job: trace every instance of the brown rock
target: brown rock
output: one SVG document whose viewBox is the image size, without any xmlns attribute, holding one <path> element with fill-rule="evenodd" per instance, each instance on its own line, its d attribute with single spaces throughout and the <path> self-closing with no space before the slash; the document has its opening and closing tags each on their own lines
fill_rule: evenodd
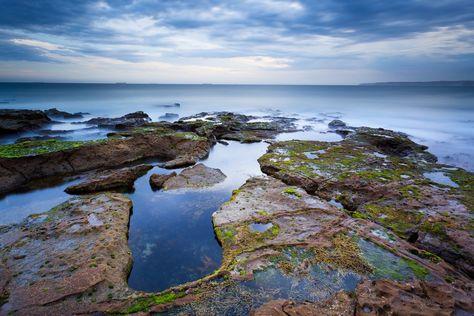
<svg viewBox="0 0 474 316">
<path fill-rule="evenodd" d="M 169 161 L 168 161 L 161 165 L 163 168 L 170 169 L 180 168 L 189 166 L 194 165 L 197 161 L 196 157 L 192 157 L 187 155 L 185 156 L 181 156 Z"/>
<path fill-rule="evenodd" d="M 105 171 L 92 176 L 83 182 L 66 188 L 65 191 L 70 194 L 85 194 L 103 191 L 112 191 L 116 190 L 121 191 L 132 191 L 135 180 L 146 173 L 153 166 L 149 165 L 138 165 L 140 166 L 121 168 L 123 169 L 111 170 Z"/>
<path fill-rule="evenodd" d="M 150 158 L 173 159 L 184 155 L 197 159 L 205 157 L 210 152 L 210 143 L 206 138 L 188 137 L 182 133 L 176 133 L 170 130 L 162 133 L 138 133 L 126 138 L 116 139 L 110 139 L 106 141 L 86 143 L 82 146 L 67 150 L 16 158 L 0 158 L 0 194 L 9 192 L 32 180 L 52 176 L 75 174 L 90 170 L 111 168 L 142 159 Z"/>
<path fill-rule="evenodd" d="M 337 293 L 328 300 L 321 302 L 295 302 L 284 300 L 276 300 L 268 302 L 256 310 L 251 316 L 303 316 L 324 315 L 333 316 L 354 315 L 354 309 L 355 307 L 354 300 L 350 298 L 348 294 L 342 291 Z"/>
<path fill-rule="evenodd" d="M 178 174 L 175 172 L 173 172 L 169 174 L 153 174 L 151 175 L 149 180 L 151 188 L 154 190 L 158 190 L 162 188 L 163 188 L 164 183 L 169 179 L 176 176 Z"/>
<path fill-rule="evenodd" d="M 106 193 L 88 197 L 75 197 L 46 213 L 31 216 L 19 225 L 8 226 L 0 235 L 0 239 L 5 235 L 15 236 L 16 231 L 22 231 L 14 241 L 10 236 L 8 248 L 2 248 L 0 256 L 4 269 L 10 272 L 9 282 L 3 286 L 8 295 L 8 301 L 1 308 L 1 314 L 7 314 L 15 311 L 19 314 L 47 314 L 54 310 L 53 314 L 72 314 L 94 309 L 94 305 L 109 301 L 109 296 L 117 295 L 127 289 L 127 276 L 132 261 L 127 242 L 127 229 L 132 202 L 121 194 Z"/>
<path fill-rule="evenodd" d="M 163 188 L 167 190 L 179 189 L 184 188 L 200 188 L 205 187 L 212 186 L 225 180 L 226 176 L 222 172 L 220 169 L 210 168 L 202 164 L 198 164 L 196 165 L 185 169 L 178 175 L 170 178 L 163 184 Z"/>
<path fill-rule="evenodd" d="M 357 300 L 356 315 L 453 315 L 454 307 L 454 301 L 452 292 L 452 288 L 438 284 L 416 281 L 408 283 L 404 283 L 388 280 L 383 280 L 371 281 L 367 280 L 358 285 L 356 292 L 356 302 Z"/>
</svg>

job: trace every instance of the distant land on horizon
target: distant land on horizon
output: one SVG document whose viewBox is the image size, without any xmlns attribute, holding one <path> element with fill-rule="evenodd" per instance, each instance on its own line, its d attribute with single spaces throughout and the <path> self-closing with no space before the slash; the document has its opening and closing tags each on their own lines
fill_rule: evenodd
<svg viewBox="0 0 474 316">
<path fill-rule="evenodd" d="M 461 81 L 433 81 L 411 82 L 385 82 L 365 83 L 360 84 L 358 85 L 365 86 L 474 86 L 474 80 L 465 80 Z"/>
</svg>

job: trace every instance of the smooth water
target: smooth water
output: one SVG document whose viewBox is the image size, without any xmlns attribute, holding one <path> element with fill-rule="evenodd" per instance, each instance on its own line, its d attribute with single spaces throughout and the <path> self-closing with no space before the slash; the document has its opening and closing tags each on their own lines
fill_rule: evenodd
<svg viewBox="0 0 474 316">
<path fill-rule="evenodd" d="M 303 119 L 314 118 L 319 119 L 325 124 L 335 118 L 339 118 L 354 126 L 366 126 L 387 128 L 407 133 L 416 141 L 429 146 L 431 152 L 438 156 L 442 162 L 474 170 L 474 87 L 415 87 L 351 86 L 301 86 L 203 85 L 134 85 L 112 84 L 38 84 L 0 83 L 0 108 L 30 108 L 43 109 L 55 107 L 72 112 L 89 112 L 94 116 L 117 116 L 139 110 L 145 111 L 155 120 L 168 111 L 183 116 L 205 111 L 233 111 L 251 114 L 274 114 L 297 117 Z M 73 138 L 94 137 L 93 132 L 82 131 L 66 136 Z M 168 108 L 162 105 L 171 105 L 177 102 L 182 105 L 178 108 L 174 107 Z"/>
<path fill-rule="evenodd" d="M 296 117 L 300 127 L 310 126 L 312 130 L 278 135 L 276 140 L 297 139 L 309 139 L 329 141 L 338 141 L 341 137 L 328 131 L 327 123 L 336 118 L 355 126 L 363 125 L 388 128 L 408 133 L 415 141 L 428 145 L 441 161 L 474 170 L 474 87 L 377 87 L 337 86 L 261 86 L 167 85 L 112 85 L 0 84 L 0 108 L 46 109 L 54 107 L 71 112 L 91 112 L 85 119 L 97 116 L 114 117 L 140 110 L 147 112 L 155 121 L 165 113 L 177 113 L 180 117 L 204 111 L 231 111 L 256 115 L 276 115 Z M 130 222 L 129 245 L 135 262 L 128 281 L 132 288 L 147 291 L 155 291 L 199 278 L 214 271 L 220 265 L 221 249 L 215 238 L 210 215 L 240 186 L 251 176 L 261 174 L 257 160 L 266 151 L 267 143 L 245 144 L 231 142 L 228 146 L 217 144 L 203 163 L 210 167 L 221 169 L 228 176 L 224 182 L 208 189 L 167 191 L 152 191 L 148 183 L 151 173 L 166 173 L 171 171 L 156 167 L 137 180 L 134 192 L 128 194 L 134 206 Z M 0 198 L 0 225 L 19 222 L 30 214 L 44 212 L 71 197 L 62 190 L 78 179 L 59 182 L 25 192 L 12 194 Z M 66 139 L 103 139 L 109 130 L 72 123 L 76 120 L 62 120 L 49 126 Z M 0 143 L 13 142 L 17 137 L 36 135 L 31 132 L 0 139 Z M 162 107 L 179 101 L 181 107 Z"/>
<path fill-rule="evenodd" d="M 230 142 L 228 146 L 217 144 L 207 159 L 201 162 L 208 166 L 221 169 L 227 177 L 225 181 L 213 187 L 202 189 L 186 189 L 152 192 L 149 183 L 149 176 L 154 173 L 169 173 L 173 171 L 155 167 L 146 175 L 140 178 L 135 184 L 136 191 L 129 195 L 133 202 L 134 210 L 130 223 L 129 244 L 134 259 L 134 263 L 129 279 L 129 285 L 133 288 L 146 291 L 157 291 L 186 282 L 198 279 L 219 268 L 223 251 L 215 238 L 211 217 L 212 213 L 216 211 L 220 205 L 229 199 L 233 190 L 241 186 L 247 178 L 261 174 L 257 160 L 266 150 L 266 143 L 248 144 L 242 144 L 235 142 Z"/>
</svg>

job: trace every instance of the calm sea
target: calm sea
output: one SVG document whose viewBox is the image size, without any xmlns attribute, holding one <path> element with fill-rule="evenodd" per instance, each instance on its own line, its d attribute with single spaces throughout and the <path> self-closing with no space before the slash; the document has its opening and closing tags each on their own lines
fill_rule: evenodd
<svg viewBox="0 0 474 316">
<path fill-rule="evenodd" d="M 339 118 L 354 126 L 382 127 L 402 131 L 410 135 L 415 141 L 428 145 L 431 151 L 443 162 L 474 170 L 474 87 L 394 87 L 372 86 L 273 86 L 251 85 L 139 85 L 117 84 L 37 84 L 0 83 L 0 108 L 14 108 L 43 109 L 55 107 L 72 112 L 78 111 L 89 112 L 93 116 L 116 116 L 139 110 L 145 111 L 155 120 L 167 112 L 183 116 L 205 111 L 232 111 L 250 114 L 264 115 L 275 114 L 306 119 L 310 118 L 323 119 Z M 76 138 L 92 138 L 96 136 L 79 134 Z M 180 107 L 163 107 L 180 102 Z"/>
</svg>

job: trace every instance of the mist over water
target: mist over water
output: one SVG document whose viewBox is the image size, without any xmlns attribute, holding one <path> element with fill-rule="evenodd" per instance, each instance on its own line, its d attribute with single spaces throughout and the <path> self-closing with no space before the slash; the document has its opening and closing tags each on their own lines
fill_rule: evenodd
<svg viewBox="0 0 474 316">
<path fill-rule="evenodd" d="M 93 116 L 104 116 L 113 117 L 140 110 L 147 112 L 154 121 L 166 113 L 175 113 L 181 117 L 204 111 L 233 111 L 247 114 L 292 116 L 303 119 L 311 118 L 324 119 L 326 124 L 333 118 L 339 118 L 354 126 L 382 127 L 407 133 L 416 141 L 429 146 L 429 150 L 443 162 L 474 170 L 474 87 L 395 87 L 373 86 L 276 86 L 232 85 L 134 85 L 112 84 L 0 84 L 0 108 L 46 109 L 53 107 L 72 112 L 89 112 Z M 84 130 L 79 133 L 70 133 L 67 137 L 74 139 L 91 139 L 104 137 L 106 131 Z M 56 129 L 84 128 L 84 126 L 70 126 L 58 125 Z M 181 107 L 162 107 L 180 102 Z"/>
</svg>

